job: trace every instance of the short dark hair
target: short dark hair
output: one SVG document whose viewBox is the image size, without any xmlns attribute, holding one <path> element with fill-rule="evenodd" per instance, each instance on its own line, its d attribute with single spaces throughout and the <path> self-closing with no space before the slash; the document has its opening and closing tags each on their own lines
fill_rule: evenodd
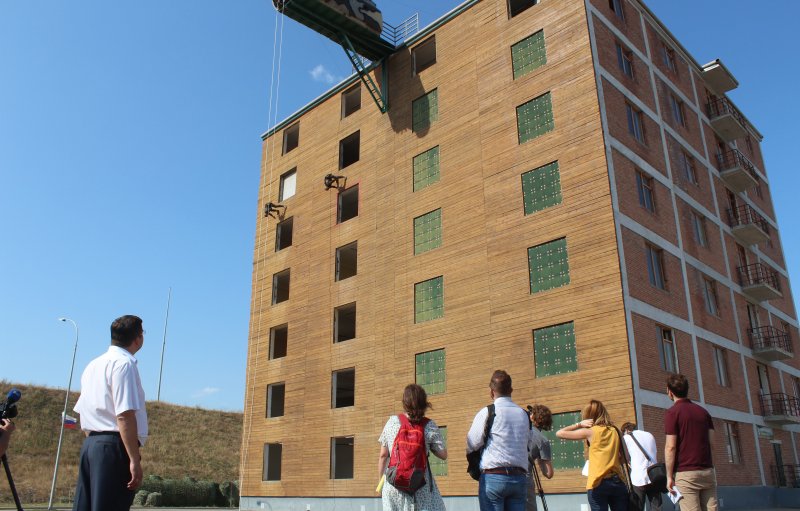
<svg viewBox="0 0 800 511">
<path fill-rule="evenodd" d="M 552 414 L 550 409 L 547 406 L 536 404 L 527 408 L 530 418 L 533 424 L 539 429 L 545 431 L 549 431 L 552 427 Z"/>
<path fill-rule="evenodd" d="M 668 375 L 667 382 L 667 387 L 677 398 L 686 398 L 688 395 L 689 387 L 689 383 L 687 379 L 684 375 L 676 373 Z"/>
<path fill-rule="evenodd" d="M 142 323 L 142 319 L 133 315 L 125 315 L 118 318 L 113 321 L 110 328 L 111 332 L 111 344 L 120 347 L 126 348 L 132 344 L 143 332 Z"/>
<path fill-rule="evenodd" d="M 426 391 L 420 385 L 414 384 L 410 384 L 405 387 L 402 401 L 403 407 L 410 421 L 415 423 L 421 421 L 424 416 L 428 408 L 433 408 L 427 399 Z"/>
<path fill-rule="evenodd" d="M 504 370 L 495 370 L 490 381 L 489 387 L 498 394 L 504 396 L 509 396 L 513 392 L 511 376 Z"/>
<path fill-rule="evenodd" d="M 632 433 L 635 429 L 636 431 L 637 425 L 634 423 L 630 422 L 626 422 L 621 426 L 621 430 L 625 433 Z"/>
</svg>

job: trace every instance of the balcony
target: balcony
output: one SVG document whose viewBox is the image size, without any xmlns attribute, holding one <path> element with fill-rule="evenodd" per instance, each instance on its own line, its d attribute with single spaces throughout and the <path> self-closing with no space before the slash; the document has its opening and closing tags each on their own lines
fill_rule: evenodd
<svg viewBox="0 0 800 511">
<path fill-rule="evenodd" d="M 718 167 L 720 172 L 720 176 L 728 187 L 733 191 L 738 193 L 743 191 L 758 184 L 758 177 L 754 165 L 736 149 L 731 149 L 723 153 L 717 155 Z"/>
<path fill-rule="evenodd" d="M 791 464 L 787 465 L 772 465 L 771 469 L 774 485 L 779 487 L 800 488 L 800 465 L 794 465 Z"/>
<path fill-rule="evenodd" d="M 762 394 L 760 397 L 762 412 L 765 422 L 769 422 L 777 425 L 796 424 L 800 424 L 800 403 L 797 398 L 788 395 L 783 393 L 773 393 L 771 394 Z"/>
<path fill-rule="evenodd" d="M 756 263 L 738 268 L 740 284 L 745 295 L 752 300 L 758 302 L 766 301 L 782 297 L 779 280 L 777 273 L 768 266 L 761 263 Z"/>
<path fill-rule="evenodd" d="M 720 60 L 718 59 L 708 63 L 703 66 L 703 77 L 708 87 L 714 91 L 717 95 L 721 95 L 738 87 L 738 82 Z"/>
<path fill-rule="evenodd" d="M 766 361 L 774 361 L 792 358 L 793 354 L 793 349 L 791 339 L 788 332 L 779 329 L 772 326 L 762 326 L 748 329 L 748 335 L 754 355 L 760 359 Z"/>
<path fill-rule="evenodd" d="M 723 97 L 710 100 L 707 106 L 707 113 L 712 127 L 715 131 L 724 141 L 729 142 L 743 137 L 747 134 L 746 123 L 745 119 L 732 103 L 728 99 Z"/>
<path fill-rule="evenodd" d="M 728 222 L 732 230 L 732 234 L 741 242 L 745 245 L 751 245 L 763 242 L 770 238 L 769 232 L 769 225 L 764 217 L 748 204 L 742 204 L 734 208 L 728 210 Z"/>
</svg>

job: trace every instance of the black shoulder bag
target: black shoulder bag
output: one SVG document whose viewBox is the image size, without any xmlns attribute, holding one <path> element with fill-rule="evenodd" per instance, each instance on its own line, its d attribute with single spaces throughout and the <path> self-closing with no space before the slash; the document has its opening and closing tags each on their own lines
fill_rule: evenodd
<svg viewBox="0 0 800 511">
<path fill-rule="evenodd" d="M 480 462 L 489 437 L 495 416 L 495 404 L 487 405 L 488 413 L 484 429 L 483 440 L 483 444 L 481 448 L 466 455 L 468 463 L 467 473 L 475 480 L 479 480 L 481 475 Z"/>
<path fill-rule="evenodd" d="M 656 463 L 650 458 L 641 445 L 632 433 L 628 433 L 647 460 L 650 465 L 647 467 L 647 475 L 651 482 L 650 484 L 651 488 L 665 494 L 667 491 L 667 480 L 666 467 L 664 463 Z"/>
</svg>

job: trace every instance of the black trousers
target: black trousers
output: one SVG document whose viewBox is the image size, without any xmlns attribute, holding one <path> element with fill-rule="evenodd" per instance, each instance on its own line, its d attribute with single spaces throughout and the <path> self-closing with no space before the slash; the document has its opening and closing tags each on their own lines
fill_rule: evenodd
<svg viewBox="0 0 800 511">
<path fill-rule="evenodd" d="M 636 496 L 637 507 L 633 508 L 629 508 L 629 511 L 644 511 L 646 501 L 648 504 L 649 511 L 661 511 L 662 501 L 662 495 L 660 491 L 651 489 L 650 485 L 646 486 L 632 486 L 633 491 Z"/>
<path fill-rule="evenodd" d="M 121 438 L 117 435 L 98 435 L 86 437 L 81 449 L 78 479 L 73 507 L 73 511 L 129 511 L 136 493 L 127 489 L 127 484 L 131 477 L 130 473 L 129 458 Z"/>
</svg>

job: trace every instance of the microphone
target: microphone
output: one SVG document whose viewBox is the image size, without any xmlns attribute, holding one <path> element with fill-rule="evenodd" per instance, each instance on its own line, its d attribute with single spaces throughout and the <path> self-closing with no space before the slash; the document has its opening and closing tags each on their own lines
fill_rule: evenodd
<svg viewBox="0 0 800 511">
<path fill-rule="evenodd" d="M 7 395 L 6 402 L 7 405 L 13 405 L 11 404 L 18 402 L 21 397 L 21 392 L 17 389 L 14 388 L 9 391 Z"/>
</svg>

